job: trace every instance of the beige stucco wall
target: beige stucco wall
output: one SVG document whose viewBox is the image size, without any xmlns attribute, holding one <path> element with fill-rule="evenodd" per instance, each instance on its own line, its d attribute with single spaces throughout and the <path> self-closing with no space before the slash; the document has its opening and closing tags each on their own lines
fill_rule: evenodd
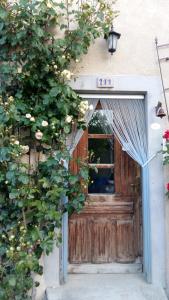
<svg viewBox="0 0 169 300">
<path fill-rule="evenodd" d="M 117 0 L 115 7 L 119 10 L 119 16 L 114 21 L 114 27 L 121 35 L 118 45 L 118 49 L 115 55 L 111 56 L 106 50 L 106 41 L 103 39 L 98 40 L 90 49 L 88 54 L 83 58 L 79 66 L 78 71 L 82 74 L 86 75 L 99 73 L 120 75 L 118 74 L 127 74 L 134 75 L 132 74 L 151 75 L 158 75 L 157 58 L 156 56 L 154 40 L 157 35 L 160 43 L 164 43 L 169 42 L 169 38 L 168 34 L 169 22 L 168 14 L 169 10 L 169 1 L 165 0 Z"/>
</svg>

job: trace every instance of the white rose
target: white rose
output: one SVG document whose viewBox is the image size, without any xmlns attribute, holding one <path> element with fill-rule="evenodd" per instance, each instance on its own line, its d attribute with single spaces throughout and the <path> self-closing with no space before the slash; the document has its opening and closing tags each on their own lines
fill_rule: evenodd
<svg viewBox="0 0 169 300">
<path fill-rule="evenodd" d="M 85 122 L 84 117 L 79 117 L 78 120 L 80 122 L 84 122 L 84 120 Z"/>
<path fill-rule="evenodd" d="M 35 134 L 35 136 L 37 140 L 41 140 L 43 136 L 43 134 L 39 129 Z"/>
<path fill-rule="evenodd" d="M 86 100 L 82 101 L 81 100 L 80 107 L 80 108 L 85 109 L 87 110 L 88 108 L 88 101 Z"/>
<path fill-rule="evenodd" d="M 54 65 L 54 69 L 57 69 L 58 68 L 57 65 Z"/>
<path fill-rule="evenodd" d="M 14 247 L 10 247 L 10 251 L 14 251 Z"/>
<path fill-rule="evenodd" d="M 68 124 L 69 123 L 71 122 L 73 117 L 69 115 L 67 115 L 65 120 Z"/>
<path fill-rule="evenodd" d="M 52 3 L 51 5 L 50 1 L 47 2 L 47 7 L 50 8 L 52 8 Z"/>
<path fill-rule="evenodd" d="M 14 143 L 15 145 L 19 145 L 19 141 L 17 139 Z"/>
<path fill-rule="evenodd" d="M 27 119 L 30 119 L 31 118 L 31 114 L 27 113 L 26 116 Z"/>
<path fill-rule="evenodd" d="M 85 114 L 86 110 L 87 109 L 81 108 L 80 107 L 80 112 L 83 114 Z"/>
<path fill-rule="evenodd" d="M 62 71 L 61 76 L 67 80 L 71 80 L 71 76 L 74 74 L 70 72 L 70 71 L 65 69 L 65 70 Z"/>
<path fill-rule="evenodd" d="M 31 116 L 30 121 L 34 122 L 36 120 L 34 119 L 36 118 L 32 117 Z"/>
<path fill-rule="evenodd" d="M 44 127 L 47 127 L 48 126 L 48 122 L 43 120 L 41 125 Z"/>
<path fill-rule="evenodd" d="M 92 104 L 90 105 L 89 106 L 89 110 L 93 110 L 93 108 L 94 108 Z"/>
<path fill-rule="evenodd" d="M 86 100 L 82 101 L 81 102 L 79 108 L 80 112 L 83 114 L 87 113 L 86 112 L 89 108 L 88 101 Z"/>
<path fill-rule="evenodd" d="M 82 100 L 84 101 L 81 101 L 80 105 L 84 107 L 88 107 L 88 101 L 86 100 Z"/>
<path fill-rule="evenodd" d="M 22 151 L 25 155 L 28 151 L 29 153 L 29 146 L 27 145 L 23 146 L 20 147 L 22 147 Z"/>
<path fill-rule="evenodd" d="M 15 101 L 14 100 L 13 96 L 11 96 L 7 99 L 11 102 Z"/>
<path fill-rule="evenodd" d="M 22 68 L 20 66 L 17 70 L 18 73 L 22 73 Z"/>
</svg>

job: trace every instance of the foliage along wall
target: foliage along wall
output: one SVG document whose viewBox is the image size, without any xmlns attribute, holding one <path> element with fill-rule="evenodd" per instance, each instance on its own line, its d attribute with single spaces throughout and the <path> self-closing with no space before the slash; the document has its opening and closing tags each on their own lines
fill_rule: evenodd
<svg viewBox="0 0 169 300">
<path fill-rule="evenodd" d="M 81 104 L 81 99 L 69 86 L 69 81 L 73 76 L 72 69 L 82 55 L 87 53 L 89 46 L 97 38 L 108 32 L 114 16 L 112 9 L 112 3 L 100 0 L 93 2 L 79 2 L 75 7 L 73 1 L 19 0 L 11 4 L 4 0 L 0 5 L 0 211 L 0 254 L 1 258 L 0 275 L 0 300 L 29 299 L 28 292 L 34 286 L 38 286 L 39 282 L 33 282 L 32 272 L 42 274 L 43 270 L 39 262 L 42 252 L 49 254 L 52 250 L 54 243 L 61 241 L 61 237 L 55 235 L 55 228 L 60 228 L 62 213 L 66 210 L 71 211 L 81 209 L 85 198 L 82 187 L 88 177 L 87 170 L 83 166 L 78 175 L 72 175 L 65 167 L 63 162 L 69 160 L 69 154 L 66 147 L 66 140 L 71 131 L 73 126 L 84 127 L 83 116 L 85 112 L 86 106 Z M 68 206 L 63 206 L 61 199 L 65 196 L 70 197 Z M 69 30 L 72 22 L 76 25 L 73 30 Z M 62 38 L 57 37 L 56 32 L 62 32 Z"/>
</svg>

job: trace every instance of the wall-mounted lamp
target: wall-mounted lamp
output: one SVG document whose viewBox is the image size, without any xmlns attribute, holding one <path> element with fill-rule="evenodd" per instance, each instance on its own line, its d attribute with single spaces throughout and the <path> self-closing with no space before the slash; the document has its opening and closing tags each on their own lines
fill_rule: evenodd
<svg viewBox="0 0 169 300">
<path fill-rule="evenodd" d="M 163 107 L 162 109 L 162 103 L 160 102 L 159 101 L 156 107 L 155 106 L 156 112 L 156 116 L 162 118 L 166 116 L 166 112 L 165 114 Z"/>
<path fill-rule="evenodd" d="M 122 35 L 118 33 L 113 30 L 113 26 L 112 26 L 110 31 L 106 37 L 105 35 L 105 39 L 107 39 L 108 47 L 108 51 L 112 54 L 116 51 L 117 47 L 117 41 L 120 37 Z"/>
</svg>

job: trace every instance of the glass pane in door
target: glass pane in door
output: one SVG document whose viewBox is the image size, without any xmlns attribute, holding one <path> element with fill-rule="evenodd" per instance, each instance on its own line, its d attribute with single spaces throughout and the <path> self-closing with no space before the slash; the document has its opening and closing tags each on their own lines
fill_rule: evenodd
<svg viewBox="0 0 169 300">
<path fill-rule="evenodd" d="M 114 175 L 113 168 L 104 169 L 99 168 L 97 171 L 93 169 L 89 169 L 89 177 L 90 179 L 88 187 L 88 193 L 92 194 L 95 193 L 109 194 L 113 194 L 115 193 L 114 182 Z"/>
<path fill-rule="evenodd" d="M 89 124 L 88 131 L 88 133 L 93 134 L 106 134 L 104 133 L 111 134 L 112 132 L 112 130 L 111 130 L 106 117 L 103 113 L 103 110 L 96 110 L 93 115 L 91 120 Z"/>
<path fill-rule="evenodd" d="M 102 139 L 90 138 L 88 141 L 89 162 L 89 163 L 96 164 L 113 164 L 114 162 L 114 158 L 113 143 L 113 139 Z"/>
</svg>

